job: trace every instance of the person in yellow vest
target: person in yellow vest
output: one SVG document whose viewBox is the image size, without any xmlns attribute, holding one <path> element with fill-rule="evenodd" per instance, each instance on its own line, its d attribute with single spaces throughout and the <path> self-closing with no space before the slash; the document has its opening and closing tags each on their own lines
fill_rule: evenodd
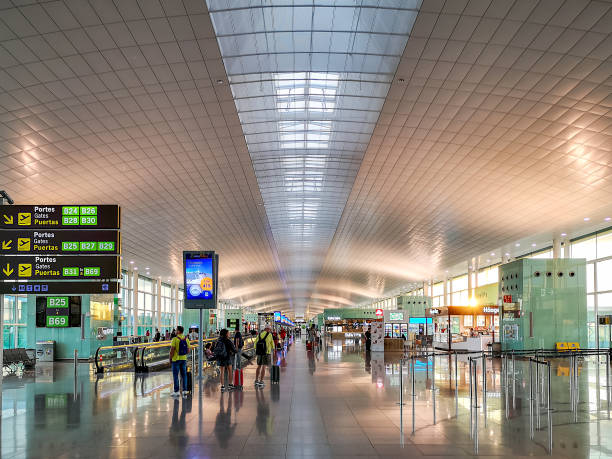
<svg viewBox="0 0 612 459">
<path fill-rule="evenodd" d="M 174 337 L 171 342 L 170 353 L 169 357 L 171 362 L 173 375 L 174 391 L 171 395 L 174 397 L 178 397 L 181 395 L 179 383 L 179 375 L 180 373 L 181 384 L 183 391 L 182 395 L 186 399 L 188 390 L 191 390 L 187 386 L 187 357 L 192 347 L 188 338 L 183 335 L 184 329 L 182 326 L 177 326 L 177 336 Z"/>
</svg>

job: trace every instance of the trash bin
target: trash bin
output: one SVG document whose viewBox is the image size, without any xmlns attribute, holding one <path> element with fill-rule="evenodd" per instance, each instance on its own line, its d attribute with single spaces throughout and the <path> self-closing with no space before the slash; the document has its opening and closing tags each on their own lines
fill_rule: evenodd
<svg viewBox="0 0 612 459">
<path fill-rule="evenodd" d="M 46 362 L 54 362 L 55 346 L 55 341 L 51 340 L 47 341 L 36 341 L 36 355 L 37 361 Z"/>
</svg>

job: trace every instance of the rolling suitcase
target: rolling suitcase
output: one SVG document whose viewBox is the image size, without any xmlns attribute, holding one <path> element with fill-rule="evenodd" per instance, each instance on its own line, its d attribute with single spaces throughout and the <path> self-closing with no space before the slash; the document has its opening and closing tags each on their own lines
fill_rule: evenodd
<svg viewBox="0 0 612 459">
<path fill-rule="evenodd" d="M 271 378 L 271 383 L 274 384 L 279 384 L 280 378 L 280 368 L 278 365 L 274 364 L 271 368 L 271 374 L 270 372 Z"/>
<path fill-rule="evenodd" d="M 308 351 L 312 350 L 312 343 L 311 341 L 307 341 L 306 346 L 306 347 Z"/>
<path fill-rule="evenodd" d="M 234 370 L 233 385 L 238 389 L 242 390 L 243 386 L 243 370 L 238 368 Z"/>
<path fill-rule="evenodd" d="M 241 361 L 240 354 L 236 354 L 235 357 L 234 361 L 234 365 L 233 384 L 236 388 L 242 390 L 243 386 L 243 371 L 241 367 Z"/>
<path fill-rule="evenodd" d="M 187 369 L 186 376 L 184 391 L 191 393 L 193 392 L 193 376 L 191 370 L 192 369 Z"/>
</svg>

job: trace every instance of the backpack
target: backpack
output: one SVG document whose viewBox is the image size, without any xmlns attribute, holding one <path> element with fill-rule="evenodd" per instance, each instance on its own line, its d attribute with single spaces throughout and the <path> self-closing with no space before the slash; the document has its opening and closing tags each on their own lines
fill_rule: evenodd
<svg viewBox="0 0 612 459">
<path fill-rule="evenodd" d="M 181 338 L 183 339 L 179 339 L 178 351 L 178 355 L 180 356 L 184 356 L 188 354 L 188 347 L 186 338 Z"/>
<path fill-rule="evenodd" d="M 269 332 L 265 332 L 267 333 L 262 337 L 260 334 L 258 337 L 256 345 L 256 355 L 267 355 L 267 343 L 266 341 L 269 334 Z"/>
<path fill-rule="evenodd" d="M 229 356 L 228 355 L 227 349 L 225 344 L 220 338 L 216 343 L 214 349 L 214 354 L 217 359 L 225 359 Z"/>
</svg>

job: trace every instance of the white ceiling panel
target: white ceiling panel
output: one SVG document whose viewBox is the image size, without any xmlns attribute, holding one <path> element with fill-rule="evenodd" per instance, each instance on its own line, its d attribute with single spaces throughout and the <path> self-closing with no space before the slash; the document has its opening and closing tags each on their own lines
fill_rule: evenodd
<svg viewBox="0 0 612 459">
<path fill-rule="evenodd" d="M 119 203 L 123 209 L 124 264 L 151 268 L 151 274 L 179 280 L 183 249 L 217 249 L 221 255 L 222 297 L 256 308 L 313 313 L 324 307 L 347 306 L 375 298 L 413 282 L 435 277 L 479 254 L 511 252 L 546 243 L 555 233 L 584 234 L 612 215 L 612 3 L 604 1 L 439 0 L 316 0 L 100 1 L 63 0 L 48 2 L 5 1 L 0 4 L 0 184 L 18 203 L 55 202 Z"/>
</svg>

